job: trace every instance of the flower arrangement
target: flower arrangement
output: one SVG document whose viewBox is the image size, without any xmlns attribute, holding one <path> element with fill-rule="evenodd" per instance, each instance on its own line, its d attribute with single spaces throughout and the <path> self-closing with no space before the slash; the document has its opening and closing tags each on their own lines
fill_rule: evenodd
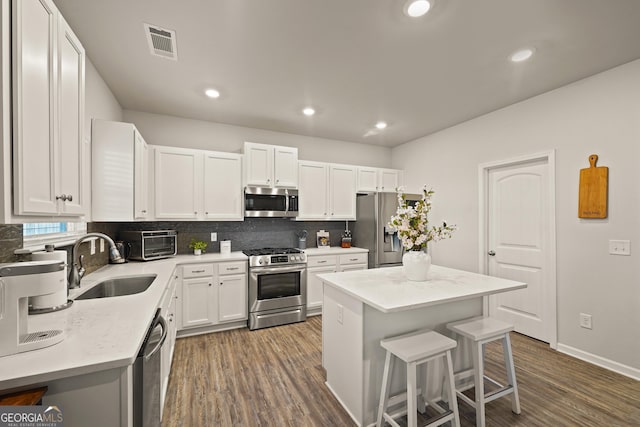
<svg viewBox="0 0 640 427">
<path fill-rule="evenodd" d="M 433 189 L 427 190 L 426 185 L 422 192 L 422 198 L 418 201 L 413 206 L 408 203 L 402 188 L 398 189 L 398 207 L 395 215 L 392 216 L 388 226 L 395 229 L 397 231 L 403 246 L 407 250 L 420 250 L 427 246 L 429 241 L 438 241 L 447 238 L 451 238 L 453 232 L 457 229 L 456 225 L 450 225 L 443 221 L 442 225 L 438 226 L 429 226 L 428 215 L 431 209 L 431 199 L 434 193 Z"/>
</svg>

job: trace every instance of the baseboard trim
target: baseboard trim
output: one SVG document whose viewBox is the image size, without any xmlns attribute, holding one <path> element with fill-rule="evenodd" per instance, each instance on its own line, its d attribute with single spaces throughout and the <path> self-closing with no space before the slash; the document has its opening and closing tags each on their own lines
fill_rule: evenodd
<svg viewBox="0 0 640 427">
<path fill-rule="evenodd" d="M 605 358 L 586 352 L 564 344 L 558 343 L 557 347 L 557 351 L 609 370 L 631 378 L 640 381 L 640 369 L 633 368 Z"/>
</svg>

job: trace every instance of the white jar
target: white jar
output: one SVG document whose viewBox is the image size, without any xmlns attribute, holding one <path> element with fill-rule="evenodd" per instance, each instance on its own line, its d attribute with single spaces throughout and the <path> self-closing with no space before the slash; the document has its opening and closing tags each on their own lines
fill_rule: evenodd
<svg viewBox="0 0 640 427">
<path fill-rule="evenodd" d="M 407 279 L 413 281 L 427 281 L 431 265 L 431 259 L 430 255 L 420 249 L 419 251 L 409 251 L 405 252 L 402 259 L 403 265 L 403 271 Z"/>
</svg>

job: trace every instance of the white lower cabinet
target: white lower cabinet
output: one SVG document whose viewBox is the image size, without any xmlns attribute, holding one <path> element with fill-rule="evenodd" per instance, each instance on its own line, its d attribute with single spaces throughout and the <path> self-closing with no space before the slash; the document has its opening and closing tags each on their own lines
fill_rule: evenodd
<svg viewBox="0 0 640 427">
<path fill-rule="evenodd" d="M 167 335 L 165 343 L 162 348 L 161 363 L 161 418 L 163 413 L 164 405 L 169 379 L 175 344 L 177 329 L 177 320 L 176 316 L 177 300 L 177 287 L 179 280 L 179 276 L 175 271 L 173 276 L 162 300 L 161 311 L 161 316 L 165 319 L 167 327 Z"/>
<path fill-rule="evenodd" d="M 210 263 L 206 264 L 191 264 L 182 267 L 182 273 L 183 277 L 182 284 L 182 317 L 181 328 L 188 328 L 209 325 L 214 323 L 217 319 L 217 305 L 213 304 L 214 300 L 214 290 L 218 288 L 213 287 L 214 279 L 214 264 Z"/>
<path fill-rule="evenodd" d="M 181 307 L 179 329 L 184 330 L 191 328 L 213 326 L 223 323 L 235 321 L 242 321 L 247 319 L 247 261 L 230 261 L 226 262 L 215 262 L 204 264 L 194 264 L 182 266 Z"/>
<path fill-rule="evenodd" d="M 324 254 L 312 255 L 307 252 L 307 307 L 308 315 L 321 314 L 323 298 L 323 283 L 317 276 L 321 274 L 346 271 L 365 270 L 368 268 L 368 256 L 367 252 L 363 252 L 343 254 L 329 255 Z"/>
</svg>

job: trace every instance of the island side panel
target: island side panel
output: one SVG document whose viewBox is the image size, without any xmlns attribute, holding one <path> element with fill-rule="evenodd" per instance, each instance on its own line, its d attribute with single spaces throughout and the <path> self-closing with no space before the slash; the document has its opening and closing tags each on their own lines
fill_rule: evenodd
<svg viewBox="0 0 640 427">
<path fill-rule="evenodd" d="M 323 348 L 323 365 L 326 371 L 326 384 L 342 405 L 358 425 L 363 425 L 363 391 L 362 387 L 363 381 L 363 303 L 331 286 L 323 285 L 324 290 L 322 322 Z"/>
<path fill-rule="evenodd" d="M 447 323 L 471 317 L 482 315 L 483 301 L 480 297 L 422 308 L 390 313 L 385 313 L 364 304 L 364 320 L 363 349 L 364 355 L 362 392 L 363 396 L 363 419 L 361 425 L 368 425 L 375 423 L 385 357 L 385 352 L 380 346 L 380 341 L 385 338 L 400 335 L 421 329 L 430 329 L 453 338 L 453 334 L 445 328 Z M 406 391 L 406 372 L 402 363 L 396 363 L 394 368 L 391 395 Z M 470 366 L 470 360 L 464 347 L 461 352 L 456 352 L 454 358 L 455 369 Z M 429 381 L 428 394 L 432 397 L 441 395 L 441 380 Z M 428 378 L 443 378 L 443 370 L 441 365 L 432 363 L 429 367 Z"/>
</svg>

